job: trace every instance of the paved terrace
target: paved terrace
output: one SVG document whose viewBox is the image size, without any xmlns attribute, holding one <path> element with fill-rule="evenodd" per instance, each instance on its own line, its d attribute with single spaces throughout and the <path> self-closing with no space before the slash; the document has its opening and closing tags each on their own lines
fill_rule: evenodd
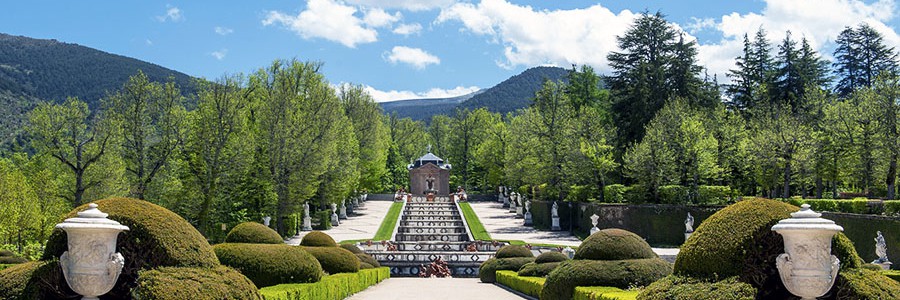
<svg viewBox="0 0 900 300">
<path fill-rule="evenodd" d="M 355 300 L 396 300 L 419 299 L 443 300 L 470 299 L 513 300 L 525 299 L 493 284 L 481 283 L 478 278 L 390 278 L 346 299 Z"/>
<path fill-rule="evenodd" d="M 348 214 L 348 219 L 342 220 L 340 226 L 333 227 L 325 232 L 338 242 L 346 240 L 372 239 L 380 226 L 393 202 L 391 201 L 370 201 L 364 202 L 364 207 L 354 210 L 354 215 Z M 304 231 L 299 234 L 287 240 L 286 244 L 299 245 L 301 239 L 309 231 Z"/>
</svg>

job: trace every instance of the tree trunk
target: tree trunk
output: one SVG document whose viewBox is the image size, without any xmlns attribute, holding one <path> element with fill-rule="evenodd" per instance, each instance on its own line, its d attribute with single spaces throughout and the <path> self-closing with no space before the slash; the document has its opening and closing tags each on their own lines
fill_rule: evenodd
<svg viewBox="0 0 900 300">
<path fill-rule="evenodd" d="M 785 164 L 784 170 L 783 187 L 783 192 L 782 197 L 785 198 L 790 198 L 790 188 L 791 166 L 791 162 L 789 158 L 787 158 Z"/>
<path fill-rule="evenodd" d="M 815 196 L 817 199 L 821 199 L 822 198 L 823 190 L 823 181 L 821 177 L 820 176 L 816 176 L 816 185 Z"/>
<path fill-rule="evenodd" d="M 887 195 L 886 199 L 891 200 L 895 199 L 895 194 L 896 190 L 895 186 L 897 174 L 897 153 L 892 153 L 890 159 L 889 166 L 886 179 L 887 191 Z"/>
</svg>

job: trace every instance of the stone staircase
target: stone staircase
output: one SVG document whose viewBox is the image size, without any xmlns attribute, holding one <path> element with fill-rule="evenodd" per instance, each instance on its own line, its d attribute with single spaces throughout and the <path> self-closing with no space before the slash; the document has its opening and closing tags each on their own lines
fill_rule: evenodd
<svg viewBox="0 0 900 300">
<path fill-rule="evenodd" d="M 421 265 L 429 264 L 439 257 L 448 263 L 453 277 L 477 277 L 480 264 L 493 256 L 501 244 L 473 241 L 466 222 L 461 213 L 457 204 L 447 197 L 438 197 L 429 202 L 423 197 L 415 197 L 405 203 L 394 234 L 394 240 L 389 244 L 375 244 L 363 247 L 367 253 L 373 256 L 380 264 L 391 268 L 391 277 L 418 276 Z"/>
</svg>

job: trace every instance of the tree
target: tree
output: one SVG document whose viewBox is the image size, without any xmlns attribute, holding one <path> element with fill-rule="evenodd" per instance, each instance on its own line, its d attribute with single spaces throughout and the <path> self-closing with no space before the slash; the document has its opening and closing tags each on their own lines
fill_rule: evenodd
<svg viewBox="0 0 900 300">
<path fill-rule="evenodd" d="M 535 137 L 538 143 L 526 146 L 537 148 L 538 157 L 546 162 L 543 169 L 539 171 L 543 174 L 541 182 L 547 182 L 549 189 L 544 195 L 550 199 L 564 199 L 566 189 L 569 183 L 569 178 L 564 170 L 568 153 L 577 148 L 578 139 L 572 139 L 573 133 L 573 109 L 565 91 L 565 84 L 558 82 L 546 81 L 541 89 L 536 93 L 533 104 L 529 109 L 534 111 L 536 117 L 524 118 L 526 133 Z"/>
<path fill-rule="evenodd" d="M 481 108 L 471 111 L 467 109 L 457 109 L 455 113 L 451 118 L 449 137 L 449 142 L 445 147 L 448 153 L 447 158 L 454 166 L 454 175 L 461 179 L 458 184 L 464 186 L 465 189 L 470 189 L 471 180 L 476 171 L 473 157 L 476 149 L 483 142 L 486 129 L 489 124 L 492 115 L 484 108 Z"/>
<path fill-rule="evenodd" d="M 408 186 L 409 180 L 407 166 L 415 159 L 422 155 L 425 148 L 428 142 L 428 135 L 425 129 L 424 123 L 420 121 L 414 121 L 409 118 L 399 118 L 394 113 L 387 120 L 391 143 L 387 161 L 388 176 L 385 178 L 384 183 L 385 188 L 392 189 Z"/>
<path fill-rule="evenodd" d="M 85 181 L 86 172 L 93 170 L 95 165 L 107 152 L 112 135 L 111 128 L 101 123 L 96 115 L 91 116 L 86 103 L 82 102 L 76 98 L 69 98 L 62 104 L 40 103 L 29 115 L 30 125 L 27 130 L 33 137 L 32 143 L 35 149 L 41 153 L 45 153 L 53 157 L 66 166 L 73 176 L 74 182 L 68 183 L 70 191 L 64 194 L 65 198 L 69 199 L 73 206 L 78 206 L 82 204 L 85 191 L 100 184 L 100 179 Z"/>
<path fill-rule="evenodd" d="M 37 225 L 41 224 L 33 221 L 40 219 L 40 211 L 38 205 L 39 201 L 28 180 L 23 173 L 19 170 L 7 159 L 0 159 L 0 229 L 4 229 L 0 232 L 14 242 L 21 253 L 26 240 L 35 231 L 42 230 Z"/>
<path fill-rule="evenodd" d="M 350 123 L 354 130 L 355 137 L 358 141 L 359 156 L 358 158 L 359 188 L 366 190 L 376 190 L 380 188 L 380 179 L 386 172 L 386 164 L 388 148 L 390 143 L 387 130 L 381 117 L 383 113 L 381 108 L 367 92 L 359 85 L 352 86 L 344 85 L 339 89 L 339 97 L 343 107 L 345 115 L 349 118 Z"/>
<path fill-rule="evenodd" d="M 869 25 L 861 22 L 856 28 L 847 27 L 840 33 L 835 41 L 837 45 L 834 51 L 835 62 L 833 64 L 836 73 L 839 78 L 835 90 L 843 98 L 849 97 L 854 91 L 860 88 L 872 86 L 876 77 L 883 72 L 896 72 L 898 68 L 897 55 L 893 48 L 887 46 L 881 34 Z"/>
<path fill-rule="evenodd" d="M 121 148 L 127 171 L 130 176 L 130 194 L 137 199 L 144 199 L 147 189 L 156 175 L 165 165 L 178 146 L 183 133 L 185 109 L 182 104 L 183 98 L 180 91 L 172 80 L 165 84 L 151 83 L 146 75 L 140 71 L 135 75 L 130 77 L 119 92 L 105 98 L 106 116 L 122 128 Z"/>
<path fill-rule="evenodd" d="M 799 162 L 811 152 L 811 130 L 808 125 L 802 122 L 799 118 L 795 117 L 788 106 L 777 106 L 753 113 L 755 117 L 751 126 L 752 135 L 751 148 L 756 160 L 753 165 L 757 168 L 758 182 L 765 188 L 769 189 L 771 198 L 777 195 L 786 198 L 791 196 L 790 187 L 794 174 L 797 170 Z M 781 186 L 781 192 L 777 193 L 779 182 Z"/>
<path fill-rule="evenodd" d="M 900 132 L 897 121 L 900 104 L 897 99 L 900 99 L 900 84 L 896 75 L 887 73 L 882 73 L 876 79 L 872 88 L 875 92 L 876 107 L 875 111 L 877 115 L 880 134 L 883 137 L 880 143 L 884 148 L 888 161 L 887 171 L 885 175 L 885 183 L 887 191 L 886 199 L 896 199 L 896 184 L 898 156 L 900 156 Z"/>
</svg>

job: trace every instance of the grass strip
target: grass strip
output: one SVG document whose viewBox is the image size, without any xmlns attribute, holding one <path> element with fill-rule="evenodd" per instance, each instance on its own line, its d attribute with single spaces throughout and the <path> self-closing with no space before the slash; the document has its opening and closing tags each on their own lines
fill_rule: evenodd
<svg viewBox="0 0 900 300">
<path fill-rule="evenodd" d="M 486 241 L 491 241 L 492 239 L 477 216 L 474 211 L 471 207 L 470 203 L 465 202 L 458 203 L 463 215 L 465 218 L 469 228 L 470 232 L 472 233 L 473 239 L 477 240 Z"/>
<path fill-rule="evenodd" d="M 314 283 L 292 284 L 282 284 L 263 288 L 258 290 L 265 300 L 337 300 L 344 299 L 353 294 L 357 293 L 390 277 L 390 268 L 386 267 L 371 269 L 365 269 L 355 273 L 342 273 L 325 276 L 318 282 Z"/>
<path fill-rule="evenodd" d="M 395 227 L 403 206 L 403 202 L 394 202 L 391 206 L 373 239 L 376 241 L 389 240 L 392 238 Z"/>
</svg>

